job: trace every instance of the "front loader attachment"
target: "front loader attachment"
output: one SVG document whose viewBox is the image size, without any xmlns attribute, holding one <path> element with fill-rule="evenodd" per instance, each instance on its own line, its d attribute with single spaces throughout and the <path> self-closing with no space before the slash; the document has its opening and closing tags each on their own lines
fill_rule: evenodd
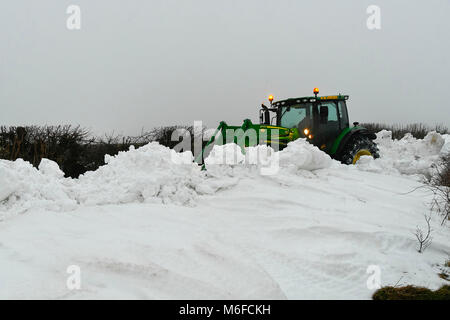
<svg viewBox="0 0 450 320">
<path fill-rule="evenodd" d="M 245 152 L 245 148 L 258 145 L 265 144 L 270 146 L 276 150 L 280 150 L 286 146 L 288 142 L 295 140 L 299 137 L 298 129 L 296 128 L 290 129 L 276 126 L 253 124 L 250 119 L 245 119 L 242 126 L 229 126 L 226 122 L 222 121 L 217 128 L 205 146 L 195 160 L 198 164 L 202 164 L 205 158 L 214 145 L 221 145 L 229 143 L 235 143 L 241 147 L 244 154 Z"/>
</svg>

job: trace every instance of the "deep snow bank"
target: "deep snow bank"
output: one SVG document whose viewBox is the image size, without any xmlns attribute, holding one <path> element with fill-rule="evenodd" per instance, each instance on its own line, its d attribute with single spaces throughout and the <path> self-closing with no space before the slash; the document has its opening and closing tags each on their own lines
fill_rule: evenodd
<svg viewBox="0 0 450 320">
<path fill-rule="evenodd" d="M 96 205 L 144 202 L 186 205 L 194 205 L 199 195 L 213 194 L 220 190 L 234 187 L 243 177 L 272 176 L 288 180 L 297 175 L 320 169 L 340 170 L 343 166 L 303 139 L 298 139 L 279 152 L 275 152 L 270 146 L 260 146 L 247 148 L 244 155 L 236 144 L 215 146 L 205 161 L 208 171 L 202 171 L 199 166 L 192 162 L 191 152 L 178 153 L 157 143 L 152 143 L 137 149 L 132 146 L 128 152 L 121 152 L 115 156 L 106 156 L 106 165 L 93 172 L 88 172 L 77 179 L 64 178 L 63 173 L 54 161 L 43 159 L 38 169 L 20 159 L 15 161 L 0 160 L 0 218 L 7 214 L 23 212 L 33 207 L 57 211 L 73 210 L 78 205 Z M 429 174 L 433 163 L 444 153 L 450 149 L 448 136 L 442 136 L 436 133 L 430 133 L 422 141 L 408 135 L 401 140 L 392 140 L 390 131 L 382 131 L 376 136 L 382 158 L 374 160 L 369 157 L 363 157 L 356 168 L 365 171 L 404 174 Z"/>
<path fill-rule="evenodd" d="M 424 139 L 416 139 L 411 134 L 407 134 L 400 140 L 393 140 L 391 131 L 381 130 L 377 135 L 376 142 L 380 151 L 380 158 L 376 159 L 369 157 L 362 157 L 356 166 L 360 169 L 367 171 L 394 174 L 403 174 L 412 175 L 421 174 L 427 176 L 431 174 L 433 164 L 437 162 L 439 158 L 450 150 L 450 142 L 447 135 L 443 136 L 435 132 L 428 133 Z"/>
<path fill-rule="evenodd" d="M 333 161 L 329 155 L 325 153 L 315 146 L 312 145 L 307 142 L 306 139 L 300 139 L 288 144 L 288 146 L 279 153 L 280 167 L 295 171 L 302 170 L 308 170 L 308 171 L 320 169 L 327 168 L 331 166 Z"/>
<path fill-rule="evenodd" d="M 450 153 L 450 134 L 446 134 L 441 136 L 443 137 L 445 142 L 444 145 L 441 150 L 441 154 L 444 155 L 449 155 Z"/>
<path fill-rule="evenodd" d="M 198 165 L 193 162 L 193 155 L 189 152 L 178 153 L 154 142 L 137 149 L 132 146 L 128 152 L 121 152 L 116 156 L 112 157 L 107 155 L 105 159 L 106 165 L 93 172 L 89 172 L 79 177 L 78 181 L 74 181 L 73 190 L 75 197 L 80 204 L 95 205 L 138 202 L 173 203 L 187 205 L 193 204 L 196 194 L 195 187 L 200 177 Z"/>
<path fill-rule="evenodd" d="M 222 145 L 215 145 L 205 162 L 208 168 L 215 166 L 237 166 L 265 168 L 277 166 L 278 167 L 291 170 L 315 170 L 330 167 L 332 160 L 328 155 L 306 141 L 306 139 L 299 139 L 288 144 L 286 148 L 281 151 L 277 152 L 269 146 L 262 145 L 246 148 L 243 153 L 240 147 L 233 143 Z"/>
<path fill-rule="evenodd" d="M 205 160 L 207 171 L 202 183 L 198 188 L 202 193 L 211 194 L 223 189 L 228 189 L 234 186 L 243 178 L 257 179 L 262 176 L 273 177 L 278 177 L 281 183 L 286 180 L 289 180 L 288 176 L 295 176 L 300 173 L 309 172 L 316 170 L 331 167 L 333 160 L 329 156 L 314 146 L 310 144 L 304 139 L 299 139 L 290 143 L 286 148 L 281 151 L 277 152 L 269 146 L 262 145 L 246 148 L 244 154 L 239 146 L 235 144 L 215 145 L 208 156 Z"/>
<path fill-rule="evenodd" d="M 66 178 L 55 162 L 45 159 L 41 163 L 38 169 L 20 159 L 15 162 L 0 160 L 0 213 L 20 213 L 34 207 L 57 211 L 73 210 L 77 205 L 98 205 L 140 202 L 161 203 L 172 203 L 182 205 L 193 205 L 198 195 L 211 194 L 236 185 L 241 177 L 258 175 L 269 169 L 268 174 L 277 173 L 269 170 L 284 168 L 290 171 L 313 170 L 329 166 L 332 161 L 330 157 L 304 140 L 299 140 L 290 144 L 285 150 L 278 152 L 267 146 L 248 147 L 245 156 L 237 145 L 229 144 L 222 146 L 215 146 L 207 160 L 208 171 L 204 171 L 194 162 L 191 152 L 178 153 L 155 142 L 136 149 L 132 146 L 128 152 L 119 152 L 118 156 L 105 156 L 106 164 L 95 171 L 88 172 L 77 179 Z"/>
<path fill-rule="evenodd" d="M 113 157 L 105 156 L 106 165 L 93 172 L 88 172 L 77 179 L 65 178 L 63 173 L 55 162 L 43 159 L 37 170 L 31 164 L 20 159 L 13 161 L 0 160 L 0 212 L 9 213 L 18 213 L 23 212 L 33 207 L 44 208 L 49 210 L 62 211 L 73 210 L 77 204 L 94 205 L 142 202 L 173 203 L 185 205 L 193 204 L 197 194 L 195 188 L 201 175 L 199 167 L 194 163 L 190 152 L 178 153 L 157 143 L 151 143 L 138 149 L 131 147 L 129 151 L 120 153 Z"/>
<path fill-rule="evenodd" d="M 19 159 L 15 161 L 0 160 L 0 220 L 2 217 L 2 213 L 18 213 L 23 212 L 31 208 L 44 208 L 57 211 L 75 209 L 77 202 L 71 195 L 69 187 L 70 183 L 70 179 L 63 178 L 64 175 L 55 162 L 45 159 L 42 160 L 39 166 L 39 170 L 35 168 L 28 162 Z"/>
</svg>

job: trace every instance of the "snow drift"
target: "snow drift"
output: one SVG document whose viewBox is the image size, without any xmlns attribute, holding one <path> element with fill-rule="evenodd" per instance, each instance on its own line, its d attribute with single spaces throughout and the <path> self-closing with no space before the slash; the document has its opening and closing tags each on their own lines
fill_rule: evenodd
<svg viewBox="0 0 450 320">
<path fill-rule="evenodd" d="M 72 210 L 76 208 L 77 203 L 70 191 L 71 179 L 67 179 L 63 178 L 63 174 L 56 163 L 47 159 L 43 159 L 39 167 L 39 170 L 35 168 L 28 162 L 19 159 L 15 161 L 0 160 L 0 220 L 4 214 L 21 213 L 31 208 L 45 208 L 49 210 L 59 211 Z"/>
<path fill-rule="evenodd" d="M 137 202 L 172 203 L 184 205 L 192 205 L 196 196 L 195 187 L 200 176 L 198 167 L 193 161 L 191 152 L 178 153 L 154 142 L 137 149 L 132 146 L 128 152 L 120 152 L 116 157 L 106 156 L 106 164 L 95 171 L 86 173 L 73 182 L 72 192 L 75 198 L 79 203 L 89 205 L 98 205 Z"/>
<path fill-rule="evenodd" d="M 446 153 L 450 145 L 446 138 L 447 135 L 443 136 L 435 132 L 428 133 L 424 139 L 416 139 L 411 134 L 407 134 L 400 140 L 393 140 L 391 131 L 382 130 L 377 135 L 376 142 L 380 151 L 380 158 L 376 159 L 369 157 L 362 157 L 356 166 L 360 169 L 373 172 L 393 174 L 422 175 L 429 177 L 432 171 L 433 164 L 438 161 L 440 157 Z"/>
<path fill-rule="evenodd" d="M 279 175 L 277 179 L 292 179 L 287 176 L 333 167 L 337 170 L 341 165 L 316 147 L 310 144 L 304 139 L 298 139 L 278 153 L 266 145 L 247 148 L 244 155 L 240 148 L 234 144 L 215 146 L 205 161 L 208 171 L 202 171 L 200 167 L 192 162 L 193 158 L 190 152 L 178 153 L 155 142 L 137 149 L 131 147 L 129 151 L 105 157 L 106 164 L 95 171 L 86 173 L 77 179 L 66 178 L 55 162 L 43 159 L 38 169 L 20 159 L 14 161 L 0 160 L 0 214 L 4 215 L 23 212 L 31 208 L 43 208 L 56 211 L 72 210 L 79 205 L 101 205 L 139 202 L 174 204 L 190 206 L 195 205 L 198 196 L 215 193 L 235 186 L 242 177 L 249 177 Z M 365 171 L 414 175 L 419 174 L 429 175 L 432 165 L 449 147 L 448 137 L 434 132 L 430 133 L 422 140 L 416 139 L 409 135 L 400 140 L 392 140 L 390 131 L 382 131 L 376 136 L 382 158 L 376 160 L 363 156 L 356 168 Z"/>
<path fill-rule="evenodd" d="M 193 162 L 191 153 L 177 153 L 155 143 L 106 158 L 106 165 L 77 179 L 65 178 L 55 162 L 43 160 L 38 169 L 23 161 L 0 161 L 0 217 L 12 216 L 0 222 L 0 298 L 79 299 L 212 299 L 369 299 L 374 289 L 367 286 L 369 266 L 380 267 L 381 285 L 412 284 L 436 288 L 446 282 L 438 276 L 450 251 L 448 230 L 440 225 L 440 219 L 433 220 L 433 243 L 424 254 L 417 254 L 414 233 L 416 226 L 424 228 L 423 214 L 429 210 L 430 193 L 418 188 L 417 174 L 426 174 L 436 159 L 448 150 L 448 136 L 431 134 L 421 141 L 410 137 L 394 142 L 387 131 L 377 135 L 382 159 L 363 158 L 357 166 L 342 165 L 304 140 L 297 140 L 279 153 L 266 146 L 248 148 L 244 153 L 234 144 L 215 147 L 207 161 L 209 170 L 203 171 Z M 66 286 L 67 268 L 75 264 L 82 269 L 81 290 L 69 291 Z"/>
</svg>

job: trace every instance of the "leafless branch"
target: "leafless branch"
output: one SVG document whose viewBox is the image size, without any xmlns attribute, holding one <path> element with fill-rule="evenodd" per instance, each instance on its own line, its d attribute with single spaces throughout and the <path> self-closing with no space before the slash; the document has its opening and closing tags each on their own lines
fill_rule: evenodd
<svg viewBox="0 0 450 320">
<path fill-rule="evenodd" d="M 434 165 L 434 172 L 432 176 L 429 180 L 425 182 L 426 187 L 433 193 L 433 199 L 431 203 L 431 209 L 441 215 L 442 219 L 441 224 L 443 224 L 450 219 L 450 154 L 442 157 L 438 163 Z"/>
<path fill-rule="evenodd" d="M 426 236 L 420 227 L 418 225 L 415 234 L 419 244 L 418 249 L 417 249 L 419 253 L 423 253 L 431 244 L 432 240 L 431 233 L 432 231 L 430 223 L 431 219 L 431 215 L 429 216 L 425 216 L 425 218 L 427 225 L 427 229 Z"/>
</svg>

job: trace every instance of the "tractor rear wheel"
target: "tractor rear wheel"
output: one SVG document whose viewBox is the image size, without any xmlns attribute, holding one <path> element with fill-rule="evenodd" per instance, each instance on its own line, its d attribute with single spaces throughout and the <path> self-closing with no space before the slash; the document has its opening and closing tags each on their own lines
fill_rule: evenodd
<svg viewBox="0 0 450 320">
<path fill-rule="evenodd" d="M 376 159 L 379 158 L 379 151 L 377 146 L 375 142 L 367 137 L 359 135 L 350 140 L 345 146 L 342 152 L 341 162 L 345 164 L 355 164 L 359 160 L 361 156 L 371 156 Z"/>
</svg>

